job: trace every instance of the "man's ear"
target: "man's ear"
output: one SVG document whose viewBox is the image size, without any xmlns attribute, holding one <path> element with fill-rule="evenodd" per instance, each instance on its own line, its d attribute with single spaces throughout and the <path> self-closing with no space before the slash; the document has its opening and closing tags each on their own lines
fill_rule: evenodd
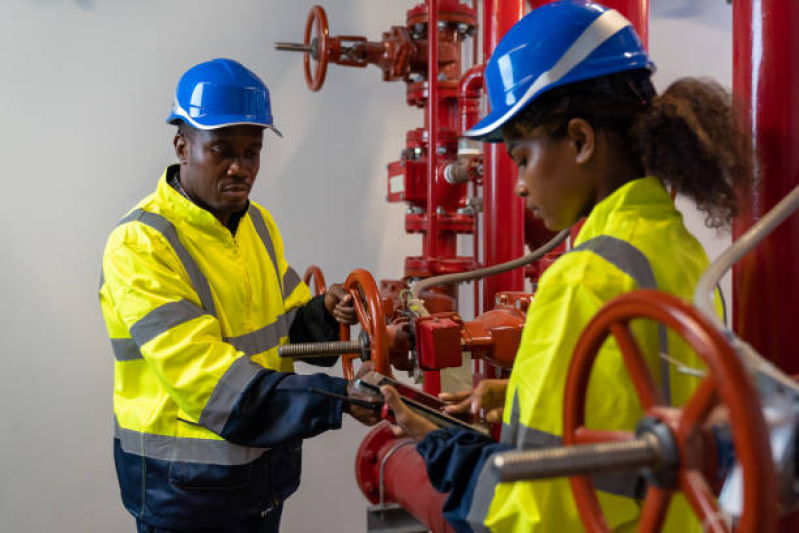
<svg viewBox="0 0 799 533">
<path fill-rule="evenodd" d="M 567 137 L 571 146 L 574 150 L 575 160 L 576 164 L 584 164 L 590 160 L 595 150 L 596 133 L 594 129 L 587 120 L 580 118 L 575 118 L 570 120 L 567 126 Z"/>
<path fill-rule="evenodd" d="M 174 138 L 173 143 L 175 150 L 176 155 L 180 164 L 184 166 L 187 162 L 188 152 L 188 141 L 186 137 L 178 132 Z"/>
</svg>

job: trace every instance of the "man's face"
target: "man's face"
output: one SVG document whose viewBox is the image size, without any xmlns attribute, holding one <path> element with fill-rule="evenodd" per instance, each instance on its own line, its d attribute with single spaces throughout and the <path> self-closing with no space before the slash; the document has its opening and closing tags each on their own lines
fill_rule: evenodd
<svg viewBox="0 0 799 533">
<path fill-rule="evenodd" d="M 185 191 L 194 202 L 211 212 L 223 224 L 227 224 L 231 214 L 241 211 L 246 207 L 249 195 L 260 166 L 260 157 L 263 141 L 263 128 L 258 126 L 240 125 L 211 130 L 192 129 L 186 134 L 177 133 L 174 143 L 180 166 L 180 182 Z"/>
</svg>

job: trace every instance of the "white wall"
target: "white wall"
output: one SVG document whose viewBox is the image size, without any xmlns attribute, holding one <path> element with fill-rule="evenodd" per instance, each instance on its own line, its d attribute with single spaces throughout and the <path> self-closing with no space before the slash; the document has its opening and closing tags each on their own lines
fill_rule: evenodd
<svg viewBox="0 0 799 533">
<path fill-rule="evenodd" d="M 300 39 L 310 1 L 244 0 L 3 0 L 0 4 L 0 154 L 3 167 L 0 248 L 0 340 L 3 365 L 0 378 L 0 532 L 132 532 L 133 522 L 120 505 L 110 450 L 112 358 L 95 295 L 103 242 L 116 220 L 153 187 L 164 166 L 174 160 L 170 143 L 174 129 L 163 124 L 179 74 L 198 61 L 220 56 L 235 57 L 264 77 L 272 92 L 275 118 L 286 138 L 270 138 L 253 198 L 268 206 L 281 227 L 290 261 L 300 269 L 313 262 L 322 266 L 329 281 L 342 280 L 353 267 L 366 267 L 382 279 L 401 276 L 403 256 L 419 253 L 419 237 L 406 237 L 402 229 L 403 207 L 385 203 L 385 164 L 397 158 L 406 131 L 421 124 L 421 115 L 404 104 L 404 84 L 383 84 L 376 69 L 331 68 L 324 90 L 314 95 L 304 87 L 299 56 L 273 52 L 273 41 Z M 354 483 L 353 459 L 364 430 L 348 422 L 343 429 L 307 442 L 303 486 L 287 505 L 283 531 L 363 531 L 365 504 Z M 730 84 L 730 9 L 719 0 L 654 1 L 650 44 L 659 68 L 658 86 L 681 74 L 705 74 Z M 362 34 L 375 39 L 393 24 L 402 24 L 413 1 L 381 0 L 340 0 L 326 2 L 333 34 Z M 702 235 L 712 254 L 720 248 L 712 233 Z"/>
</svg>

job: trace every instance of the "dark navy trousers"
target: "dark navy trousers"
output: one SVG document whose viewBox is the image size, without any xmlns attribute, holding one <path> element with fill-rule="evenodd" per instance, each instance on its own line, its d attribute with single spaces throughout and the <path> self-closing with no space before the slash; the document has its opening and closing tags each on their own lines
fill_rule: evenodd
<svg viewBox="0 0 799 533">
<path fill-rule="evenodd" d="M 188 533 L 188 531 L 199 533 L 278 533 L 283 508 L 282 503 L 266 512 L 263 516 L 257 515 L 238 524 L 228 526 L 221 528 L 184 530 L 166 529 L 149 525 L 137 520 L 137 528 L 138 533 Z"/>
</svg>

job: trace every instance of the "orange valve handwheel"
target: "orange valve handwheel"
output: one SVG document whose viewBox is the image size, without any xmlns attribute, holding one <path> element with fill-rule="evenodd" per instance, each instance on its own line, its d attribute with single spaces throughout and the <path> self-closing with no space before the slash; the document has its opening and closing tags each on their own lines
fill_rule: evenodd
<svg viewBox="0 0 799 533">
<path fill-rule="evenodd" d="M 375 280 L 368 271 L 361 269 L 356 269 L 348 277 L 345 283 L 345 288 L 352 297 L 353 302 L 362 330 L 362 336 L 368 343 L 368 351 L 369 357 L 374 363 L 376 371 L 387 376 L 392 376 L 388 355 L 388 339 L 385 320 L 379 291 Z M 349 380 L 354 379 L 355 375 L 353 364 L 353 360 L 362 357 L 356 354 L 344 354 L 341 359 L 344 377 Z M 340 337 L 342 341 L 350 341 L 350 330 L 348 326 L 342 325 L 340 329 Z M 361 298 L 365 298 L 365 303 Z"/>
<path fill-rule="evenodd" d="M 776 524 L 777 481 L 770 453 L 768 433 L 756 392 L 737 356 L 724 337 L 700 312 L 673 296 L 658 291 L 640 290 L 617 297 L 600 310 L 585 329 L 577 345 L 571 361 L 566 384 L 563 439 L 565 445 L 630 441 L 636 436 L 631 432 L 609 431 L 585 427 L 585 404 L 590 374 L 597 352 L 610 335 L 617 342 L 645 416 L 664 424 L 676 445 L 679 461 L 672 475 L 673 484 L 649 484 L 643 504 L 638 532 L 652 532 L 661 530 L 674 492 L 682 491 L 707 532 L 726 533 L 730 530 L 720 517 L 718 503 L 704 472 L 703 424 L 716 406 L 723 405 L 727 409 L 737 459 L 742 466 L 744 479 L 743 512 L 736 531 L 743 533 L 771 532 Z M 707 366 L 707 373 L 683 408 L 679 411 L 665 404 L 630 328 L 630 320 L 648 319 L 664 325 L 680 336 Z M 599 504 L 591 477 L 570 477 L 571 486 L 583 524 L 589 532 L 610 532 Z"/>
<path fill-rule="evenodd" d="M 304 45 L 313 49 L 312 53 L 303 53 L 304 71 L 306 82 L 310 90 L 315 92 L 320 90 L 325 80 L 330 51 L 329 26 L 325 10 L 319 5 L 315 5 L 309 13 L 304 34 Z"/>
<path fill-rule="evenodd" d="M 316 265 L 312 265 L 307 268 L 303 277 L 303 282 L 307 285 L 311 285 L 311 279 L 313 279 L 313 295 L 318 296 L 324 294 L 326 291 L 326 285 L 324 276 L 320 268 Z"/>
</svg>

